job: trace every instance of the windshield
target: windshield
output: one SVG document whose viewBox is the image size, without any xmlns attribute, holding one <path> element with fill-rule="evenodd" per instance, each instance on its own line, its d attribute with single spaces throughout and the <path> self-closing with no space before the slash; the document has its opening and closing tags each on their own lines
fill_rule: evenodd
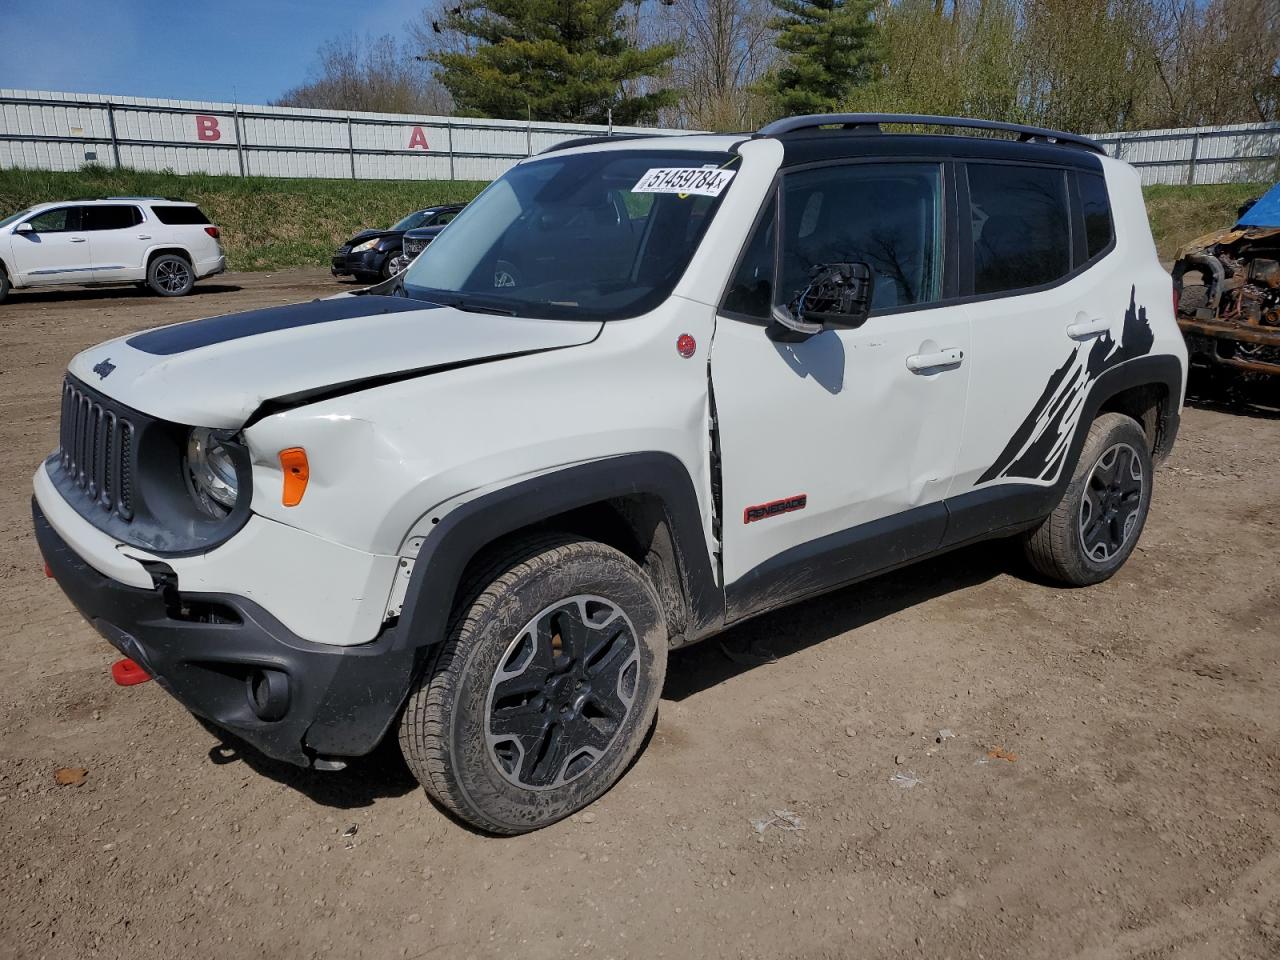
<svg viewBox="0 0 1280 960">
<path fill-rule="evenodd" d="M 490 186 L 451 222 L 445 239 L 428 246 L 405 273 L 404 289 L 407 296 L 467 309 L 560 319 L 623 319 L 651 310 L 667 297 L 682 274 L 736 172 L 738 157 L 729 153 L 627 149 L 554 156 L 517 165 Z"/>
<path fill-rule="evenodd" d="M 22 218 L 31 213 L 34 208 L 26 208 L 15 213 L 1 220 L 0 221 L 0 229 Z"/>
<path fill-rule="evenodd" d="M 397 231 L 405 231 L 416 228 L 423 225 L 428 218 L 429 211 L 418 211 L 408 215 L 394 225 L 390 230 Z"/>
</svg>

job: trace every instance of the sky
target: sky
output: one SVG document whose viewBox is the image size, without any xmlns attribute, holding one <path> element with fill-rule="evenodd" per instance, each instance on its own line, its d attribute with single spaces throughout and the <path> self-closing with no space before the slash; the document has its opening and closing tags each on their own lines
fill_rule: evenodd
<svg viewBox="0 0 1280 960">
<path fill-rule="evenodd" d="M 319 45 L 341 34 L 403 34 L 404 24 L 416 17 L 426 0 L 140 0 L 0 0 L 0 88 L 205 100 L 263 104 L 306 79 Z"/>
</svg>

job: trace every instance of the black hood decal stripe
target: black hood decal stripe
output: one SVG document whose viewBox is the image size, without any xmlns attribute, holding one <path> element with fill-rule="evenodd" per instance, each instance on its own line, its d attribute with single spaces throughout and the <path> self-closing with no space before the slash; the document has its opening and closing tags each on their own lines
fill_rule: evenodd
<svg viewBox="0 0 1280 960">
<path fill-rule="evenodd" d="M 583 344 L 569 344 L 486 356 L 447 363 L 409 369 L 319 387 L 264 401 L 247 420 L 242 429 L 247 429 L 268 416 L 342 396 L 433 374 L 499 361 L 561 350 Z"/>
<path fill-rule="evenodd" d="M 383 314 L 439 308 L 438 304 L 398 297 L 367 295 L 322 300 L 262 309 L 197 320 L 139 334 L 126 341 L 130 347 L 153 355 L 168 356 L 247 337 L 300 327 Z"/>
</svg>

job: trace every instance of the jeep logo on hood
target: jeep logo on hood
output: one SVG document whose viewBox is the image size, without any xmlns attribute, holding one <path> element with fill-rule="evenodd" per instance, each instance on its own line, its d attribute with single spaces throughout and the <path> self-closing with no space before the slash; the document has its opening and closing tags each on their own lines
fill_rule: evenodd
<svg viewBox="0 0 1280 960">
<path fill-rule="evenodd" d="M 116 365 L 112 364 L 109 358 L 105 358 L 99 363 L 92 367 L 92 372 L 96 373 L 101 379 L 105 379 L 112 372 L 116 369 Z"/>
</svg>

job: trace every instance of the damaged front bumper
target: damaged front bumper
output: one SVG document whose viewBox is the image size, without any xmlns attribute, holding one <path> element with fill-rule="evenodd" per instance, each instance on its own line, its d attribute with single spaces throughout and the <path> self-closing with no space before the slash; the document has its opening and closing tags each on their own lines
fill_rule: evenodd
<svg viewBox="0 0 1280 960">
<path fill-rule="evenodd" d="M 47 520 L 37 500 L 32 502 L 36 540 L 53 577 L 86 620 L 122 654 L 136 661 L 187 709 L 273 758 L 301 766 L 341 767 L 333 760 L 368 754 L 381 740 L 398 715 L 426 648 L 397 646 L 393 627 L 368 644 L 344 647 L 309 642 L 297 636 L 258 605 L 241 596 L 180 592 L 158 564 L 148 568 L 155 585 L 150 590 L 117 581 L 99 572 L 72 549 Z"/>
</svg>

